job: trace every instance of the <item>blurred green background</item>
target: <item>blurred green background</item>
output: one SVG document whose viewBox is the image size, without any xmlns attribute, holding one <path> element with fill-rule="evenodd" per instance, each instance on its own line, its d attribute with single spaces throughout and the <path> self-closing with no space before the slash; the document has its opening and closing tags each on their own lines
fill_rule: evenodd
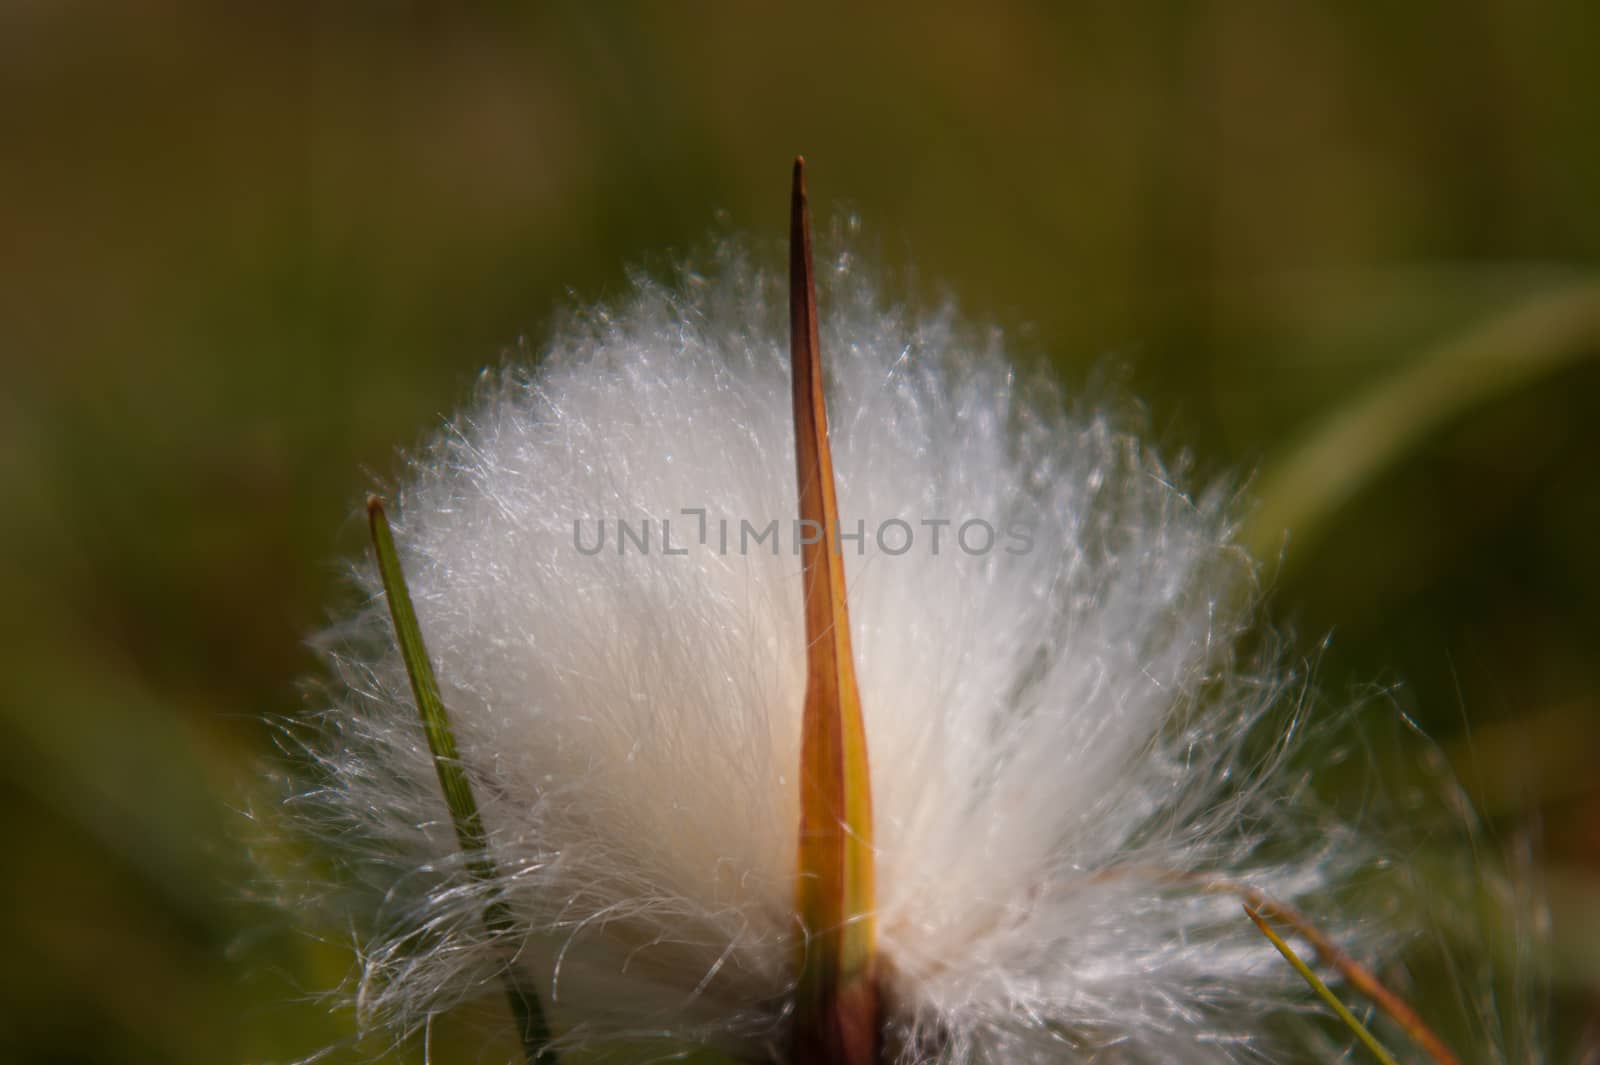
<svg viewBox="0 0 1600 1065">
<path fill-rule="evenodd" d="M 883 262 L 1012 332 L 1024 352 L 1057 360 L 1069 385 L 1113 359 L 1162 442 L 1192 447 L 1204 472 L 1259 471 L 1273 616 L 1293 624 L 1332 705 L 1369 695 L 1409 713 L 1439 744 L 1484 812 L 1485 860 L 1532 839 L 1531 878 L 1550 907 L 1548 1060 L 1600 1053 L 1588 1027 L 1600 1008 L 1600 724 L 1593 657 L 1600 642 L 1600 358 L 1600 7 L 1589 0 L 1418 2 L 849 6 L 264 4 L 12 0 L 0 7 L 0 586 L 6 598 L 1 690 L 0 1060 L 46 1063 L 291 1061 L 349 1036 L 352 1020 L 310 997 L 347 974 L 351 955 L 263 905 L 249 805 L 266 793 L 267 714 L 304 712 L 298 682 L 317 668 L 303 641 L 348 599 L 339 561 L 362 549 L 362 494 L 464 397 L 477 370 L 525 336 L 535 348 L 562 307 L 621 293 L 629 266 L 658 266 L 721 227 L 780 238 L 790 156 L 803 150 L 821 215 L 856 210 Z M 498 1024 L 491 1012 L 440 1035 L 435 1061 L 500 1060 L 471 1034 Z"/>
</svg>

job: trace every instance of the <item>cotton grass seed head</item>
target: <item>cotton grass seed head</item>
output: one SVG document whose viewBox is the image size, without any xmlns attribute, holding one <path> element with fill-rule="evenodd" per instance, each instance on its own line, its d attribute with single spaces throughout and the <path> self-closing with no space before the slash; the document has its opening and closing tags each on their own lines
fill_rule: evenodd
<svg viewBox="0 0 1600 1065">
<path fill-rule="evenodd" d="M 505 982 L 538 1016 L 518 1018 L 535 1056 L 641 1038 L 716 1047 L 752 1061 L 1236 1062 L 1274 1059 L 1301 1033 L 1316 999 L 1240 909 L 1240 900 L 1318 948 L 1331 978 L 1356 974 L 1372 930 L 1335 907 L 1337 889 L 1371 859 L 1358 834 L 1317 808 L 1293 762 L 1302 679 L 1281 668 L 1253 619 L 1254 566 L 1235 542 L 1236 502 L 1228 488 L 1192 485 L 1111 414 L 1083 408 L 1009 363 L 1000 336 L 969 330 L 948 308 L 920 314 L 887 304 L 849 256 L 825 262 L 813 300 L 809 232 L 798 168 L 788 289 L 731 246 L 669 285 L 640 278 L 621 304 L 574 317 L 536 363 L 486 375 L 473 403 L 421 452 L 374 529 L 393 540 L 398 569 L 358 568 L 370 604 L 327 638 L 339 691 L 309 749 L 316 765 L 292 803 L 304 825 L 327 839 L 361 898 L 358 1004 L 364 1023 L 402 1033 Z M 417 673 L 430 665 L 445 718 L 431 719 Z M 400 588 L 415 606 L 416 629 L 407 642 Z M 454 787 L 467 791 L 476 828 L 466 823 Z"/>
</svg>

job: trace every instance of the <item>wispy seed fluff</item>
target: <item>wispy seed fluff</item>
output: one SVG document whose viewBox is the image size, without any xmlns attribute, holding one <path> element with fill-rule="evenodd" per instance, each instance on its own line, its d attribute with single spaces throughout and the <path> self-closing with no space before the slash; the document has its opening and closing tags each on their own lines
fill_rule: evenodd
<svg viewBox="0 0 1600 1065">
<path fill-rule="evenodd" d="M 795 978 L 799 728 L 806 669 L 785 293 L 743 253 L 727 247 L 666 285 L 640 277 L 620 304 L 575 315 L 534 363 L 486 375 L 472 404 L 417 455 L 393 506 L 400 556 L 488 832 L 499 882 L 483 885 L 466 875 L 372 565 L 358 567 L 369 605 L 327 638 L 341 688 L 313 746 L 318 771 L 294 802 L 365 891 L 357 1001 L 365 1023 L 403 1034 L 468 997 L 495 996 L 507 952 L 543 1000 L 561 1048 L 658 1037 L 674 1045 L 714 1044 L 753 1061 L 782 1056 Z M 890 1047 L 906 1062 L 1231 1062 L 1280 1059 L 1310 995 L 1218 884 L 1246 884 L 1307 911 L 1342 935 L 1327 892 L 1365 857 L 1351 834 L 1314 816 L 1289 752 L 1301 682 L 1238 648 L 1252 626 L 1254 566 L 1235 542 L 1232 494 L 1191 489 L 1115 416 L 1075 409 L 1047 384 L 1012 367 L 997 333 L 970 330 L 947 308 L 921 314 L 888 304 L 848 254 L 821 270 L 821 329 L 853 637 L 876 817 L 878 946 Z M 498 943 L 482 922 L 491 895 L 510 904 L 517 933 Z"/>
</svg>

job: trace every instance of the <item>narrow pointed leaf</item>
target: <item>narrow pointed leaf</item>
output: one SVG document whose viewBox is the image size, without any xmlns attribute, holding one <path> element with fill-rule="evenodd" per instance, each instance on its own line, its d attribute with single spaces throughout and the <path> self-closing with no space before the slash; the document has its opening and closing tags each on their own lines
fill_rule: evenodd
<svg viewBox="0 0 1600 1065">
<path fill-rule="evenodd" d="M 1460 1060 L 1407 1002 L 1388 988 L 1370 971 L 1344 950 L 1306 916 L 1293 907 L 1272 898 L 1250 886 L 1224 880 L 1212 880 L 1211 889 L 1230 892 L 1242 898 L 1247 909 L 1286 925 L 1312 944 L 1322 962 L 1339 973 L 1351 988 L 1366 998 L 1399 1025 L 1436 1065 L 1461 1065 Z"/>
<path fill-rule="evenodd" d="M 839 519 L 819 351 L 813 263 L 803 158 L 795 161 L 791 209 L 790 284 L 792 378 L 802 550 L 807 665 L 800 775 L 801 803 L 796 906 L 808 936 L 801 962 L 796 1030 L 808 1060 L 866 1063 L 877 1057 L 878 1006 L 875 977 L 874 868 L 871 797 L 865 733 L 852 655 L 842 556 L 839 549 Z"/>
<path fill-rule="evenodd" d="M 367 503 L 370 531 L 395 632 L 451 819 L 471 876 L 482 883 L 495 884 L 498 872 L 487 850 L 487 836 L 466 774 L 459 760 L 457 745 L 423 641 L 410 594 L 406 585 L 382 501 L 374 496 Z M 527 1060 L 535 1065 L 557 1065 L 557 1055 L 549 1048 L 550 1034 L 538 997 L 519 980 L 516 967 L 508 958 L 504 974 L 508 998 Z M 511 938 L 516 927 L 509 907 L 497 897 L 485 907 L 484 924 L 497 939 Z"/>
<path fill-rule="evenodd" d="M 1383 1065 L 1397 1065 L 1394 1058 L 1365 1026 L 1281 937 L 1272 929 L 1258 912 L 1247 904 L 1242 908 L 1250 919 L 1315 992 Z"/>
</svg>

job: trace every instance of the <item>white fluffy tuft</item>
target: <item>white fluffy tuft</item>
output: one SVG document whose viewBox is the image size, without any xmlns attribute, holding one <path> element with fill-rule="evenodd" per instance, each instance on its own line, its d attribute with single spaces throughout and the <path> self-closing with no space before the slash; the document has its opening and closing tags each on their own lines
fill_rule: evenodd
<svg viewBox="0 0 1600 1065">
<path fill-rule="evenodd" d="M 995 335 L 976 339 L 946 309 L 923 317 L 888 307 L 843 256 L 823 275 L 822 342 L 844 527 L 865 522 L 865 542 L 844 547 L 876 812 L 881 948 L 897 1041 L 906 1060 L 1236 1062 L 1272 1055 L 1266 1013 L 1303 1006 L 1306 992 L 1228 897 L 1201 890 L 1207 877 L 1242 881 L 1321 915 L 1325 891 L 1366 856 L 1346 831 L 1312 819 L 1282 743 L 1256 726 L 1296 698 L 1295 682 L 1274 666 L 1239 661 L 1236 646 L 1251 624 L 1253 567 L 1233 541 L 1229 499 L 1221 490 L 1192 496 L 1146 447 L 1106 415 L 1070 414 L 1053 390 L 1012 370 Z M 738 252 L 723 250 L 709 276 L 684 272 L 675 288 L 640 280 L 623 306 L 578 317 L 537 365 L 486 376 L 476 402 L 419 457 L 394 511 L 402 561 L 487 826 L 506 895 L 528 937 L 512 945 L 567 1044 L 649 1034 L 757 1054 L 782 1042 L 793 959 L 798 740 L 804 662 L 784 296 Z M 500 951 L 480 923 L 487 889 L 465 876 L 372 567 L 362 566 L 369 607 L 337 633 L 332 657 L 345 690 L 314 747 L 320 774 L 296 801 L 374 900 L 363 920 L 361 1002 L 369 1021 L 405 1030 L 463 999 L 494 990 Z M 968 518 L 995 528 L 990 550 L 968 554 L 955 537 Z M 617 522 L 649 526 L 650 552 L 617 549 Z M 742 519 L 759 531 L 777 518 L 782 546 L 739 544 Z M 663 555 L 662 520 L 685 555 Z M 950 519 L 933 554 L 929 519 Z"/>
</svg>

